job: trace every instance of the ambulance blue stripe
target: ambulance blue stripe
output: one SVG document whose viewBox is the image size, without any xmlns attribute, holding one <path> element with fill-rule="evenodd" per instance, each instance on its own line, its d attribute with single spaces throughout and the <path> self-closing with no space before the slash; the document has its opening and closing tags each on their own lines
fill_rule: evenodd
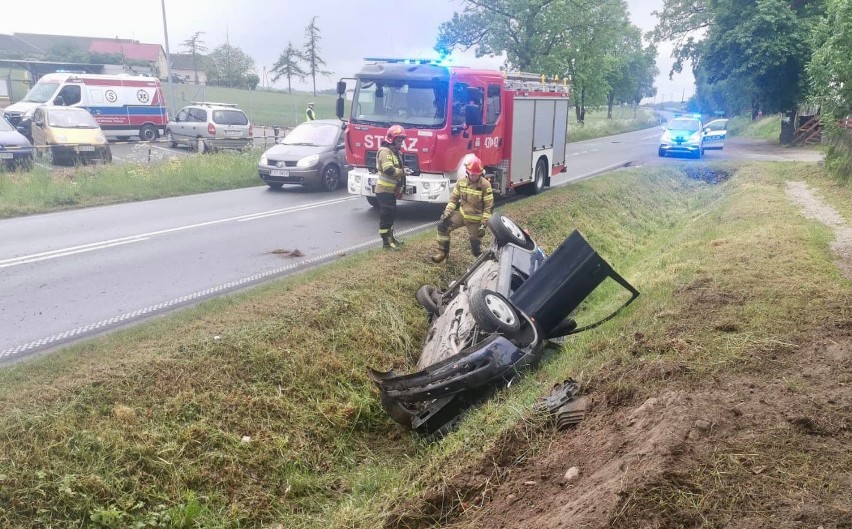
<svg viewBox="0 0 852 529">
<path fill-rule="evenodd" d="M 90 106 L 85 108 L 92 114 L 107 115 L 151 115 L 156 116 L 165 115 L 166 111 L 164 107 L 156 106 L 128 106 L 114 107 Z"/>
</svg>

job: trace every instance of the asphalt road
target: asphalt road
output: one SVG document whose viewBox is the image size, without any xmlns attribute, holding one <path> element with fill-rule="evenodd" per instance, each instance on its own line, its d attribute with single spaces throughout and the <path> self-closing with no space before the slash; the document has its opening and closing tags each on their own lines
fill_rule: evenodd
<svg viewBox="0 0 852 529">
<path fill-rule="evenodd" d="M 363 198 L 347 195 L 345 188 L 329 194 L 292 187 L 277 191 L 260 187 L 0 220 L 0 362 L 15 360 L 73 341 L 315 265 L 352 252 L 378 246 L 377 213 Z M 627 165 L 682 163 L 685 159 L 657 158 L 658 129 L 651 129 L 568 145 L 568 171 L 553 178 L 553 185 L 562 185 Z M 401 203 L 396 228 L 400 235 L 432 228 L 444 205 Z M 707 154 L 705 160 L 726 158 L 738 149 L 733 147 Z M 300 250 L 301 257 L 288 257 L 286 251 Z"/>
</svg>

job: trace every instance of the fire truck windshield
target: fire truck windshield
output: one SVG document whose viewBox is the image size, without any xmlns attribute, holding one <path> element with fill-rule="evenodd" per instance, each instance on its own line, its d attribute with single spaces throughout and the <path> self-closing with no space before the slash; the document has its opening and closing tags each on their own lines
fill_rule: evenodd
<svg viewBox="0 0 852 529">
<path fill-rule="evenodd" d="M 447 81 L 427 81 L 372 79 L 360 78 L 358 82 L 354 97 L 351 122 L 385 126 L 393 124 L 424 128 L 442 128 L 446 120 L 447 96 Z"/>
</svg>

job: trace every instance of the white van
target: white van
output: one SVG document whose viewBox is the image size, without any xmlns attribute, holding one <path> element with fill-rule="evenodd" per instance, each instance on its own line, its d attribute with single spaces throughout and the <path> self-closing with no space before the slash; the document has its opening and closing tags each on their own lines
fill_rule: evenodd
<svg viewBox="0 0 852 529">
<path fill-rule="evenodd" d="M 32 114 L 37 107 L 45 105 L 82 107 L 89 111 L 108 138 L 125 140 L 138 135 L 142 140 L 152 141 L 164 134 L 169 117 L 159 79 L 144 76 L 53 73 L 44 76 L 34 85 L 22 100 L 3 109 L 6 119 L 15 126 L 23 126 L 26 130 L 30 130 Z"/>
</svg>

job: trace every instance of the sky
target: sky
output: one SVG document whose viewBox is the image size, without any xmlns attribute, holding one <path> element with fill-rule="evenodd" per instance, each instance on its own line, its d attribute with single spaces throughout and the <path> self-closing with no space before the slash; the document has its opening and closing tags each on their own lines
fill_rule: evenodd
<svg viewBox="0 0 852 529">
<path fill-rule="evenodd" d="M 400 2 L 381 0 L 106 0 L 80 0 L 73 2 L 54 0 L 29 0 L 22 2 L 3 0 L 0 34 L 25 33 L 44 33 L 108 38 L 131 38 L 142 42 L 164 44 L 162 2 L 165 2 L 170 52 L 187 51 L 179 45 L 197 31 L 203 31 L 202 39 L 210 50 L 227 41 L 240 48 L 254 59 L 263 83 L 285 88 L 286 79 L 275 84 L 263 77 L 290 41 L 300 47 L 305 41 L 304 29 L 315 15 L 321 32 L 320 55 L 334 75 L 317 80 L 317 88 L 331 88 L 339 77 L 349 77 L 359 70 L 365 57 L 432 58 L 439 25 L 463 9 L 460 0 L 407 0 Z M 678 100 L 694 93 L 694 83 L 691 73 L 677 74 L 672 81 L 667 78 L 672 62 L 670 45 L 661 44 L 658 55 L 657 99 Z M 662 9 L 663 0 L 627 0 L 632 22 L 644 31 L 652 30 L 656 20 L 651 11 Z M 454 53 L 455 64 L 495 69 L 503 63 L 501 58 L 476 58 L 472 51 L 467 53 Z M 309 83 L 300 83 L 293 88 L 308 89 Z"/>
</svg>

